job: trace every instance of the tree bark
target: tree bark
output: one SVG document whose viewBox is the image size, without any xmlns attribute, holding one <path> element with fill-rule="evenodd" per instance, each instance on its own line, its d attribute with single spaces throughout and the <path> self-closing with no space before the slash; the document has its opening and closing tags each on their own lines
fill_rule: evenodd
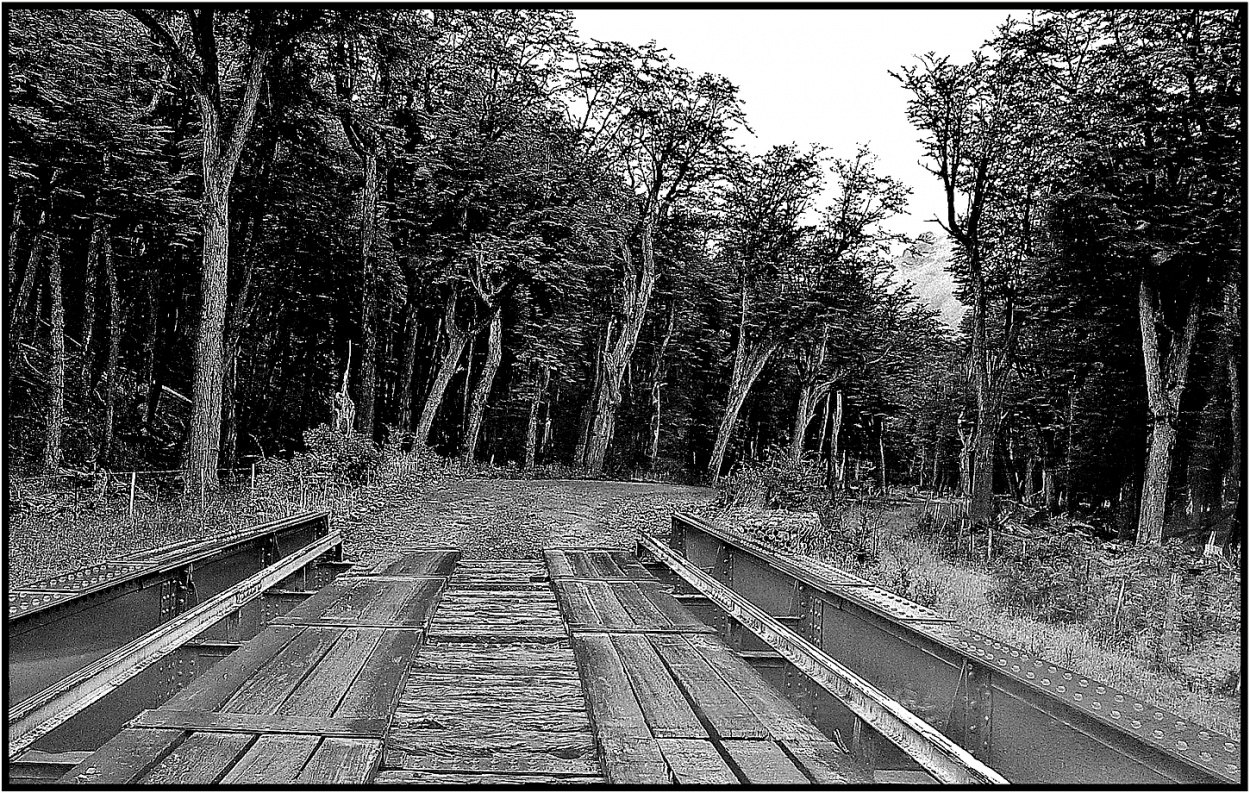
<svg viewBox="0 0 1250 793">
<path fill-rule="evenodd" d="M 408 312 L 401 367 L 398 400 L 398 424 L 401 432 L 407 433 L 412 430 L 413 402 L 413 383 L 421 327 L 420 312 L 416 298 L 410 289 L 408 303 Z"/>
<path fill-rule="evenodd" d="M 47 244 L 49 219 L 46 211 L 41 213 L 23 275 L 19 285 L 17 295 L 10 308 L 10 344 L 13 349 L 17 349 L 28 321 L 28 309 L 43 255 L 43 251 Z"/>
<path fill-rule="evenodd" d="M 886 461 L 884 445 L 884 427 L 885 419 L 883 415 L 878 417 L 878 436 L 880 471 L 880 484 L 882 493 L 886 493 L 888 480 L 887 476 Z"/>
<path fill-rule="evenodd" d="M 1158 329 L 1160 323 L 1157 288 L 1152 274 L 1148 271 L 1141 277 L 1139 293 L 1139 314 L 1148 403 L 1151 419 L 1151 429 L 1143 483 L 1137 533 L 1137 544 L 1157 545 L 1162 542 L 1168 489 L 1177 435 L 1176 424 L 1181 397 L 1186 386 L 1190 360 L 1200 312 L 1198 294 L 1191 298 L 1183 327 L 1172 334 L 1166 360 L 1160 351 Z"/>
<path fill-rule="evenodd" d="M 641 264 L 635 264 L 626 239 L 620 243 L 623 268 L 618 309 L 619 323 L 609 318 L 604 344 L 601 350 L 598 365 L 601 372 L 591 398 L 591 412 L 578 445 L 581 453 L 578 463 L 590 473 L 601 472 L 614 434 L 616 415 L 621 399 L 621 388 L 626 369 L 635 349 L 656 279 L 653 241 L 658 219 L 657 209 L 648 211 L 640 230 Z M 618 332 L 613 334 L 614 324 Z"/>
<path fill-rule="evenodd" d="M 373 252 L 376 237 L 378 189 L 378 155 L 363 150 L 360 154 L 364 179 L 359 212 L 361 228 L 360 235 L 360 258 L 362 270 L 361 347 L 360 396 L 358 400 L 357 431 L 372 439 L 374 430 L 374 409 L 376 401 L 376 372 L 377 350 L 376 325 L 377 301 L 376 267 Z"/>
<path fill-rule="evenodd" d="M 59 467 L 61 459 L 61 438 L 64 415 L 66 363 L 64 311 L 62 297 L 62 278 L 59 235 L 52 233 L 47 258 L 50 305 L 51 335 L 51 346 L 50 393 L 45 432 L 45 443 L 42 465 L 44 472 L 55 473 Z"/>
<path fill-rule="evenodd" d="M 110 234 L 106 233 L 103 243 L 102 256 L 109 298 L 109 347 L 106 368 L 106 384 L 105 415 L 103 425 L 103 436 L 98 452 L 98 465 L 108 468 L 113 437 L 116 405 L 120 390 L 118 382 L 118 366 L 121 342 L 121 304 Z"/>
<path fill-rule="evenodd" d="M 769 341 L 749 353 L 745 350 L 746 340 L 740 336 L 739 351 L 735 358 L 735 364 L 731 379 L 726 409 L 719 426 L 708 469 L 713 484 L 719 479 L 728 445 L 741 408 L 754 383 L 779 343 L 774 341 Z"/>
<path fill-rule="evenodd" d="M 469 339 L 471 335 L 459 329 L 456 318 L 456 305 L 457 295 L 454 286 L 449 286 L 449 295 L 445 308 L 443 330 L 446 340 L 446 347 L 430 390 L 425 399 L 415 433 L 415 442 L 428 445 L 430 434 L 435 417 Z"/>
<path fill-rule="evenodd" d="M 98 275 L 100 251 L 103 237 L 107 234 L 106 223 L 103 217 L 97 214 L 92 217 L 92 229 L 89 241 L 84 279 L 83 314 L 81 334 L 82 344 L 81 378 L 82 388 L 86 390 L 90 381 L 89 374 L 91 367 L 91 353 L 96 317 L 96 287 Z"/>
<path fill-rule="evenodd" d="M 543 363 L 541 367 L 541 376 L 537 384 L 531 399 L 527 424 L 524 466 L 527 470 L 533 468 L 536 462 L 536 456 L 538 441 L 538 418 L 541 401 L 549 383 L 550 367 Z"/>
<path fill-rule="evenodd" d="M 651 400 L 650 436 L 646 457 L 647 469 L 653 468 L 658 457 L 661 422 L 661 390 L 665 355 L 675 328 L 676 302 L 670 303 L 664 335 L 657 349 L 651 380 Z"/>
<path fill-rule="evenodd" d="M 473 391 L 466 435 L 462 445 L 461 458 L 471 463 L 474 458 L 486 405 L 502 356 L 502 312 L 500 306 L 495 306 L 489 321 L 487 339 L 487 355 L 485 363 Z"/>
<path fill-rule="evenodd" d="M 830 432 L 830 456 L 831 468 L 830 487 L 839 486 L 843 483 L 845 473 L 844 462 L 839 461 L 839 443 L 840 433 L 843 417 L 843 393 L 839 389 L 836 393 L 835 407 Z"/>
</svg>

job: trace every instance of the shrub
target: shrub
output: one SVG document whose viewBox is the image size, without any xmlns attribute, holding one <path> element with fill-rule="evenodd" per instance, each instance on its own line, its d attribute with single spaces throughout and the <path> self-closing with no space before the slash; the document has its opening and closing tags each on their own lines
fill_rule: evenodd
<svg viewBox="0 0 1250 793">
<path fill-rule="evenodd" d="M 818 463 L 809 456 L 796 461 L 776 446 L 771 446 L 765 461 L 743 461 L 717 483 L 718 507 L 738 507 L 755 506 L 769 509 L 808 510 L 823 503 L 827 497 L 823 482 L 823 473 Z"/>
<path fill-rule="evenodd" d="M 267 458 L 258 465 L 264 473 L 276 476 L 281 484 L 292 484 L 303 477 L 319 475 L 327 476 L 335 482 L 357 485 L 362 484 L 377 473 L 384 460 L 383 454 L 373 442 L 364 436 L 353 432 L 347 434 L 336 432 L 325 423 L 303 434 L 307 451 L 293 455 L 290 460 Z"/>
<path fill-rule="evenodd" d="M 1098 589 L 1090 580 L 1090 547 L 1077 536 L 1069 535 L 1032 546 L 1027 554 L 1008 551 L 998 555 L 992 566 L 995 582 L 986 595 L 992 604 L 1019 612 L 1031 614 L 1041 621 L 1063 624 L 1087 621 L 1097 607 Z"/>
</svg>

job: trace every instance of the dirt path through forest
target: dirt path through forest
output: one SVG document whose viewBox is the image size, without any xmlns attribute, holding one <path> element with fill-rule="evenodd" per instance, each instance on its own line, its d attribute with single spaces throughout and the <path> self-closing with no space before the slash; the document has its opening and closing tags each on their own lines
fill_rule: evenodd
<svg viewBox="0 0 1250 793">
<path fill-rule="evenodd" d="M 672 511 L 705 503 L 713 493 L 706 488 L 635 482 L 552 480 L 463 479 L 397 488 L 390 486 L 384 499 L 371 499 L 371 508 L 342 522 L 345 555 L 363 561 L 389 550 L 424 545 L 445 545 L 459 548 L 466 558 L 538 558 L 546 546 L 607 546 L 631 548 L 638 530 L 666 533 Z"/>
</svg>

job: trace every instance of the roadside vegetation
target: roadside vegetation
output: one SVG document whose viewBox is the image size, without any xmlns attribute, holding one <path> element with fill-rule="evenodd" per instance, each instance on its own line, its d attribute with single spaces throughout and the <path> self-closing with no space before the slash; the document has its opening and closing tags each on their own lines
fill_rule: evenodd
<svg viewBox="0 0 1250 793">
<path fill-rule="evenodd" d="M 780 454 L 770 462 L 740 466 L 722 480 L 706 515 L 721 525 L 746 532 L 782 550 L 818 557 L 987 634 L 1241 739 L 1241 646 L 1242 624 L 1240 564 L 1221 554 L 1204 555 L 1204 548 L 1171 541 L 1158 548 L 1099 541 L 1096 527 L 1063 514 L 1046 517 L 1020 505 L 1002 510 L 992 539 L 990 530 L 967 531 L 958 503 L 917 493 L 826 490 L 822 468 L 810 459 L 795 461 Z M 1026 527 L 1012 519 L 1025 513 L 1033 517 Z"/>
</svg>

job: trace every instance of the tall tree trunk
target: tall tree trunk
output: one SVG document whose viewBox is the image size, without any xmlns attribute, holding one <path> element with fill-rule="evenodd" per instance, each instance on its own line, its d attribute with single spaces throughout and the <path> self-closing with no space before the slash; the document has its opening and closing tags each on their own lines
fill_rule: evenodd
<svg viewBox="0 0 1250 793">
<path fill-rule="evenodd" d="M 549 383 L 550 369 L 549 365 L 543 364 L 541 368 L 541 376 L 537 383 L 531 400 L 527 424 L 524 465 L 527 470 L 533 468 L 536 462 L 536 454 L 538 442 L 538 418 L 541 401 Z"/>
<path fill-rule="evenodd" d="M 443 330 L 446 341 L 446 347 L 433 382 L 424 402 L 415 433 L 415 443 L 428 444 L 433 423 L 446 391 L 471 335 L 458 328 L 456 318 L 456 303 L 457 295 L 454 287 L 449 286 L 449 296 L 446 303 Z"/>
<path fill-rule="evenodd" d="M 960 494 L 966 497 L 971 495 L 972 489 L 973 449 L 972 439 L 963 427 L 964 413 L 961 409 L 957 429 L 961 443 L 960 456 Z"/>
<path fill-rule="evenodd" d="M 740 335 L 739 351 L 736 355 L 725 412 L 720 423 L 708 467 L 708 472 L 713 484 L 719 479 L 724 459 L 740 410 L 756 379 L 779 344 L 778 342 L 770 341 L 749 352 L 744 349 L 747 340 Z"/>
<path fill-rule="evenodd" d="M 621 389 L 626 369 L 636 346 L 656 279 L 653 241 L 659 214 L 650 209 L 640 230 L 641 266 L 635 264 L 626 239 L 621 242 L 623 269 L 618 314 L 617 333 L 613 336 L 613 319 L 609 320 L 608 329 L 598 362 L 601 372 L 591 398 L 591 412 L 578 445 L 581 453 L 578 463 L 591 473 L 601 472 L 614 434 L 616 415 L 621 399 Z"/>
<path fill-rule="evenodd" d="M 1165 360 L 1159 348 L 1158 292 L 1152 274 L 1148 271 L 1141 277 L 1139 293 L 1139 314 L 1148 403 L 1151 419 L 1151 430 L 1143 483 L 1137 533 L 1137 544 L 1156 545 L 1162 542 L 1167 497 L 1177 433 L 1176 423 L 1181 397 L 1186 386 L 1190 360 L 1200 312 L 1199 294 L 1195 294 L 1187 307 L 1187 314 L 1183 327 L 1173 333 Z"/>
<path fill-rule="evenodd" d="M 880 473 L 880 484 L 882 493 L 886 493 L 888 480 L 887 476 L 886 461 L 884 445 L 885 418 L 883 415 L 878 417 L 878 439 L 879 451 Z"/>
<path fill-rule="evenodd" d="M 413 398 L 413 384 L 421 324 L 420 317 L 415 297 L 410 294 L 408 317 L 400 377 L 398 403 L 399 401 L 399 426 L 402 433 L 412 431 Z"/>
<path fill-rule="evenodd" d="M 40 219 L 32 243 L 31 248 L 15 300 L 10 307 L 10 344 L 13 349 L 17 349 L 28 321 L 29 313 L 29 305 L 45 248 L 48 240 L 48 212 L 40 212 Z M 37 307 L 34 313 L 38 313 Z"/>
<path fill-rule="evenodd" d="M 665 355 L 675 328 L 676 308 L 676 300 L 670 302 L 664 335 L 658 347 L 652 372 L 650 401 L 651 405 L 650 434 L 646 457 L 647 469 L 653 468 L 658 457 L 661 422 L 661 392 Z"/>
<path fill-rule="evenodd" d="M 486 405 L 502 356 L 502 314 L 501 307 L 495 306 L 489 320 L 487 339 L 487 354 L 485 363 L 473 391 L 466 435 L 461 450 L 461 459 L 471 462 L 474 458 Z"/>
<path fill-rule="evenodd" d="M 51 342 L 50 394 L 48 407 L 42 469 L 49 473 L 54 473 L 60 465 L 62 424 L 64 419 L 66 361 L 65 344 L 65 327 L 62 288 L 62 278 L 59 235 L 52 233 L 47 257 L 50 302 Z"/>
<path fill-rule="evenodd" d="M 99 265 L 100 250 L 103 238 L 107 233 L 107 223 L 101 215 L 97 214 L 92 217 L 92 230 L 88 245 L 84 282 L 83 313 L 81 333 L 82 346 L 81 381 L 83 389 L 87 388 L 90 382 L 91 354 L 96 318 L 96 288 Z"/>
<path fill-rule="evenodd" d="M 103 425 L 103 436 L 98 452 L 98 464 L 102 467 L 107 467 L 109 462 L 113 437 L 116 405 L 120 392 L 118 380 L 118 368 L 121 340 L 121 303 L 110 235 L 106 233 L 101 251 L 109 297 L 109 345 L 106 369 L 106 386 L 105 415 Z"/>
<path fill-rule="evenodd" d="M 377 229 L 378 175 L 378 156 L 370 152 L 360 152 L 364 180 L 359 211 L 360 227 L 360 258 L 362 270 L 361 348 L 360 393 L 356 418 L 358 431 L 370 439 L 374 436 L 374 409 L 376 401 L 376 373 L 377 351 L 376 324 L 377 302 L 376 266 L 373 252 Z"/>
<path fill-rule="evenodd" d="M 12 207 L 6 255 L 6 296 L 9 301 L 9 307 L 11 313 L 14 297 L 13 289 L 16 278 L 16 251 L 19 231 L 22 225 L 22 201 L 21 196 L 16 196 Z M 10 314 L 9 319 L 13 319 Z"/>
<path fill-rule="evenodd" d="M 839 445 L 840 433 L 843 417 L 843 395 L 840 389 L 836 392 L 835 407 L 830 432 L 830 449 L 831 475 L 829 484 L 831 488 L 841 485 L 844 479 L 844 462 L 839 460 Z"/>
<path fill-rule="evenodd" d="M 799 387 L 790 447 L 790 458 L 797 462 L 802 458 L 807 428 L 815 412 L 816 401 L 813 386 L 803 382 Z"/>
</svg>

